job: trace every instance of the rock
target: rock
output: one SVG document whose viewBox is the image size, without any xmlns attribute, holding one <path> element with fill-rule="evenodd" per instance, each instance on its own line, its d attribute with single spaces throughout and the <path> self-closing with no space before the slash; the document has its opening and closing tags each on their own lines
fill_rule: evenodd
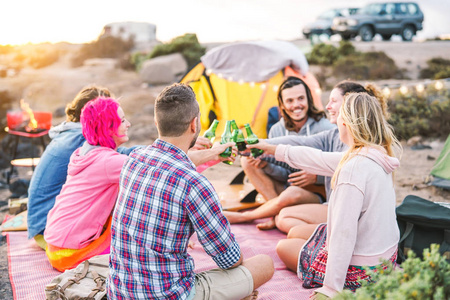
<svg viewBox="0 0 450 300">
<path fill-rule="evenodd" d="M 64 117 L 66 116 L 65 111 L 65 107 L 58 107 L 58 108 L 54 110 L 53 115 L 53 117 L 57 118 Z"/>
<path fill-rule="evenodd" d="M 140 76 L 143 81 L 153 85 L 160 84 L 169 84 L 177 81 L 178 77 L 183 74 L 187 71 L 187 63 L 183 57 L 180 53 L 170 54 L 171 55 L 162 56 L 151 59 L 144 62 L 140 71 Z"/>
<path fill-rule="evenodd" d="M 411 137 L 407 142 L 407 146 L 414 146 L 420 144 L 422 141 L 422 137 L 420 136 L 413 136 L 415 137 Z"/>
</svg>

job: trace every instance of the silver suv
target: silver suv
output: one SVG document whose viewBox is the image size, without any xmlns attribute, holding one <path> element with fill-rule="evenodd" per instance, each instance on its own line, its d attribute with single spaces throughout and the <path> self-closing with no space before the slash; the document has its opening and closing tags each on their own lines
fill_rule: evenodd
<svg viewBox="0 0 450 300">
<path fill-rule="evenodd" d="M 389 40 L 393 34 L 399 34 L 404 41 L 411 41 L 416 32 L 422 29 L 422 24 L 424 17 L 422 12 L 417 4 L 412 2 L 391 2 L 387 3 L 371 3 L 360 9 L 356 14 L 345 17 L 338 17 L 333 20 L 332 28 L 333 32 L 341 35 L 342 39 L 346 40 L 359 35 L 363 41 L 371 41 L 376 33 L 380 34 L 384 40 Z"/>
</svg>

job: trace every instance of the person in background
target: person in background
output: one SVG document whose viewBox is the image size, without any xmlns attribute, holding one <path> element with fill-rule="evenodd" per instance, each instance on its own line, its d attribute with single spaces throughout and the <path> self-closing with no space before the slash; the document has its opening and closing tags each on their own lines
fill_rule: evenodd
<svg viewBox="0 0 450 300">
<path fill-rule="evenodd" d="M 147 147 L 133 152 L 125 163 L 120 178 L 120 191 L 112 222 L 112 236 L 110 260 L 110 272 L 107 284 L 108 292 L 108 299 L 241 299 L 245 297 L 256 298 L 255 290 L 270 279 L 274 272 L 273 261 L 268 255 L 260 255 L 244 260 L 239 246 L 222 211 L 218 196 L 210 182 L 195 170 L 195 166 L 186 154 L 190 148 L 194 146 L 201 128 L 199 107 L 192 89 L 185 84 L 173 84 L 162 91 L 155 101 L 155 120 L 159 135 L 155 142 Z M 200 244 L 220 268 L 194 274 L 194 261 L 187 251 L 190 237 L 196 232 Z M 235 147 L 234 143 L 224 143 L 225 147 Z"/>
<path fill-rule="evenodd" d="M 322 203 L 326 199 L 319 193 L 314 193 L 304 188 L 315 183 L 323 185 L 323 178 L 318 178 L 313 174 L 309 174 L 305 171 L 291 168 L 286 165 L 277 164 L 274 160 L 269 158 L 255 159 L 251 157 L 242 157 L 241 162 L 242 168 L 255 188 L 269 203 L 272 202 L 282 203 L 286 206 L 303 203 Z M 269 139 L 277 137 L 288 136 L 309 136 L 336 127 L 326 119 L 324 112 L 317 109 L 314 105 L 310 89 L 303 80 L 291 76 L 283 81 L 278 91 L 278 103 L 282 117 L 278 122 L 271 127 L 269 134 Z M 226 212 L 227 219 L 232 223 L 248 222 L 258 218 L 258 211 L 253 217 L 252 212 L 242 214 L 236 213 L 236 214 Z M 259 229 L 270 229 L 264 224 L 258 224 Z"/>
<path fill-rule="evenodd" d="M 50 129 L 49 135 L 52 140 L 46 148 L 40 159 L 39 163 L 36 167 L 33 173 L 28 191 L 28 206 L 27 213 L 28 239 L 34 238 L 40 247 L 45 250 L 46 244 L 43 235 L 46 226 L 48 213 L 53 207 L 55 203 L 55 199 L 59 194 L 63 185 L 66 181 L 68 164 L 69 164 L 70 157 L 75 150 L 82 146 L 86 139 L 83 135 L 80 120 L 81 111 L 88 102 L 99 97 L 111 97 L 110 91 L 106 88 L 94 85 L 90 85 L 82 89 L 66 107 L 66 121 Z M 219 155 L 223 148 L 219 146 L 213 146 L 209 140 L 200 136 L 194 149 L 188 153 L 197 166 L 209 160 L 222 159 Z M 121 147 L 116 150 L 120 153 L 128 155 L 134 149 L 139 146 L 129 148 Z M 194 150 L 209 150 L 208 151 L 198 152 Z M 234 156 L 227 159 L 234 160 Z"/>
<path fill-rule="evenodd" d="M 43 234 L 46 225 L 48 212 L 54 205 L 56 196 L 60 193 L 62 187 L 66 180 L 69 161 L 72 154 L 75 150 L 83 145 L 85 138 L 82 133 L 80 119 L 81 111 L 86 103 L 98 97 L 110 97 L 111 95 L 108 89 L 94 85 L 83 88 L 67 106 L 65 110 L 67 120 L 49 130 L 49 135 L 52 140 L 46 148 L 40 159 L 39 163 L 36 167 L 33 173 L 28 191 L 28 210 L 27 214 L 28 230 L 28 238 L 35 238 L 38 244 L 45 249 L 45 242 L 43 238 Z"/>
<path fill-rule="evenodd" d="M 378 99 L 365 93 L 350 93 L 345 96 L 337 118 L 339 137 L 349 148 L 345 153 L 325 152 L 310 147 L 283 145 L 271 145 L 265 142 L 249 146 L 249 148 L 256 147 L 274 155 L 278 160 L 286 162 L 291 166 L 305 169 L 313 173 L 331 176 L 332 189 L 328 207 L 328 224 L 320 224 L 308 240 L 297 238 L 281 240 L 277 246 L 277 253 L 289 269 L 297 273 L 305 288 L 317 288 L 312 299 L 328 299 L 334 296 L 344 288 L 354 290 L 361 286 L 361 280 L 371 281 L 364 267 L 373 269 L 381 264 L 382 268 L 387 268 L 385 261 L 395 264 L 399 239 L 399 231 L 395 214 L 396 201 L 393 177 L 393 171 L 401 165 L 395 155 L 401 155 L 401 146 L 385 116 Z"/>
<path fill-rule="evenodd" d="M 67 174 L 67 179 L 56 199 L 54 207 L 49 211 L 44 237 L 47 243 L 46 253 L 52 266 L 58 270 L 62 271 L 73 268 L 83 261 L 96 255 L 109 253 L 111 214 L 116 202 L 119 185 L 119 175 L 127 155 L 118 153 L 117 148 L 128 140 L 128 130 L 131 124 L 127 120 L 122 109 L 117 101 L 111 98 L 100 97 L 85 104 L 80 117 L 83 135 L 87 138 L 82 147 L 78 148 L 71 156 Z"/>
<path fill-rule="evenodd" d="M 327 222 L 327 206 L 316 204 L 305 204 L 303 205 L 297 205 L 283 208 L 275 219 L 276 227 L 282 231 L 288 233 L 288 238 L 292 237 L 307 238 L 313 233 L 318 224 Z M 336 125 L 339 111 L 344 99 L 344 96 L 349 93 L 366 93 L 377 98 L 382 108 L 384 117 L 389 120 L 389 114 L 387 110 L 387 101 L 380 90 L 371 84 L 362 85 L 356 82 L 350 81 L 342 81 L 335 86 L 330 94 L 330 99 L 326 107 L 329 114 L 330 122 Z M 327 152 L 341 152 L 346 150 L 347 146 L 340 140 L 338 128 L 329 131 L 320 133 L 309 138 L 300 137 L 296 139 L 289 139 L 277 138 L 266 141 L 271 144 L 286 144 L 312 147 Z M 328 200 L 331 194 L 331 177 L 325 176 L 325 185 Z"/>
<path fill-rule="evenodd" d="M 299 204 L 287 201 L 281 196 L 265 203 L 261 206 L 254 210 L 245 212 L 224 212 L 231 223 L 238 222 L 247 222 L 262 218 L 275 217 L 268 221 L 257 225 L 261 229 L 270 229 L 276 226 L 280 231 L 291 234 L 290 229 L 297 226 L 302 227 L 294 230 L 298 234 L 303 234 L 306 239 L 312 233 L 319 223 L 326 222 L 327 211 L 326 202 L 322 204 L 314 203 L 307 203 Z M 347 146 L 339 139 L 339 135 L 337 127 L 330 130 L 323 131 L 314 135 L 306 136 L 300 136 L 290 135 L 279 137 L 270 138 L 265 141 L 271 144 L 285 144 L 307 146 L 328 152 L 340 152 L 346 150 Z M 384 113 L 387 115 L 387 106 L 386 101 L 379 90 L 374 86 L 368 83 L 365 87 L 356 82 L 350 81 L 342 81 L 337 84 L 330 93 L 330 98 L 326 108 L 329 114 L 330 123 L 336 124 L 339 111 L 345 94 L 352 92 L 366 92 L 377 97 L 382 105 Z M 328 200 L 331 192 L 330 177 L 324 177 L 326 195 Z"/>
</svg>

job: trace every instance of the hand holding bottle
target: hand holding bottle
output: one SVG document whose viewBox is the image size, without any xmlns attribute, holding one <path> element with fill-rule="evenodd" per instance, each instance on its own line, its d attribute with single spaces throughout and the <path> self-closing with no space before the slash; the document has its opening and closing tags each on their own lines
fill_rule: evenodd
<svg viewBox="0 0 450 300">
<path fill-rule="evenodd" d="M 222 144 L 217 142 L 218 143 L 214 143 L 210 151 L 213 151 L 215 155 L 215 160 L 226 161 L 231 162 L 231 163 L 235 161 L 238 151 L 238 150 L 235 143 L 234 142 L 230 142 Z M 223 153 L 228 147 L 231 147 L 232 151 L 231 155 L 227 157 L 224 157 L 219 154 Z"/>
<path fill-rule="evenodd" d="M 264 140 L 259 140 L 259 142 L 255 144 L 247 144 L 247 148 L 252 149 L 259 149 L 265 151 L 263 152 L 269 155 L 274 155 L 276 150 L 277 145 L 273 145 L 268 143 Z"/>
<path fill-rule="evenodd" d="M 202 150 L 211 148 L 213 144 L 212 143 L 208 138 L 202 136 L 198 136 L 195 145 L 190 149 L 195 150 Z"/>
</svg>

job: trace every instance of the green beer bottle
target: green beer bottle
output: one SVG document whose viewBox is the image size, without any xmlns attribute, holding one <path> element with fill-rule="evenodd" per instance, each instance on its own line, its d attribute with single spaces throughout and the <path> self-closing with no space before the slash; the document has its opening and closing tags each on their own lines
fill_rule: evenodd
<svg viewBox="0 0 450 300">
<path fill-rule="evenodd" d="M 258 143 L 259 141 L 258 137 L 252 131 L 252 130 L 249 123 L 248 125 L 248 123 L 244 125 L 247 133 L 247 144 L 249 144 L 249 145 Z M 255 158 L 261 155 L 264 151 L 260 149 L 253 148 L 251 151 L 252 156 Z"/>
<path fill-rule="evenodd" d="M 203 136 L 207 138 L 213 143 L 215 139 L 217 126 L 218 126 L 219 122 L 217 119 L 214 119 L 214 120 L 209 128 L 204 132 Z"/>
<path fill-rule="evenodd" d="M 225 129 L 221 137 L 221 144 L 226 144 L 224 143 L 232 142 L 231 123 L 231 121 L 226 121 Z M 222 157 L 230 157 L 232 153 L 232 147 L 228 147 L 223 153 L 219 154 Z M 229 161 L 224 161 L 222 162 L 230 165 L 234 163 L 230 161 Z"/>
<path fill-rule="evenodd" d="M 232 130 L 233 128 L 232 135 L 232 139 L 236 144 L 237 147 L 239 151 L 244 151 L 246 148 L 246 144 L 244 135 L 241 129 L 239 128 L 238 127 L 235 121 L 236 120 L 232 120 Z"/>
</svg>

